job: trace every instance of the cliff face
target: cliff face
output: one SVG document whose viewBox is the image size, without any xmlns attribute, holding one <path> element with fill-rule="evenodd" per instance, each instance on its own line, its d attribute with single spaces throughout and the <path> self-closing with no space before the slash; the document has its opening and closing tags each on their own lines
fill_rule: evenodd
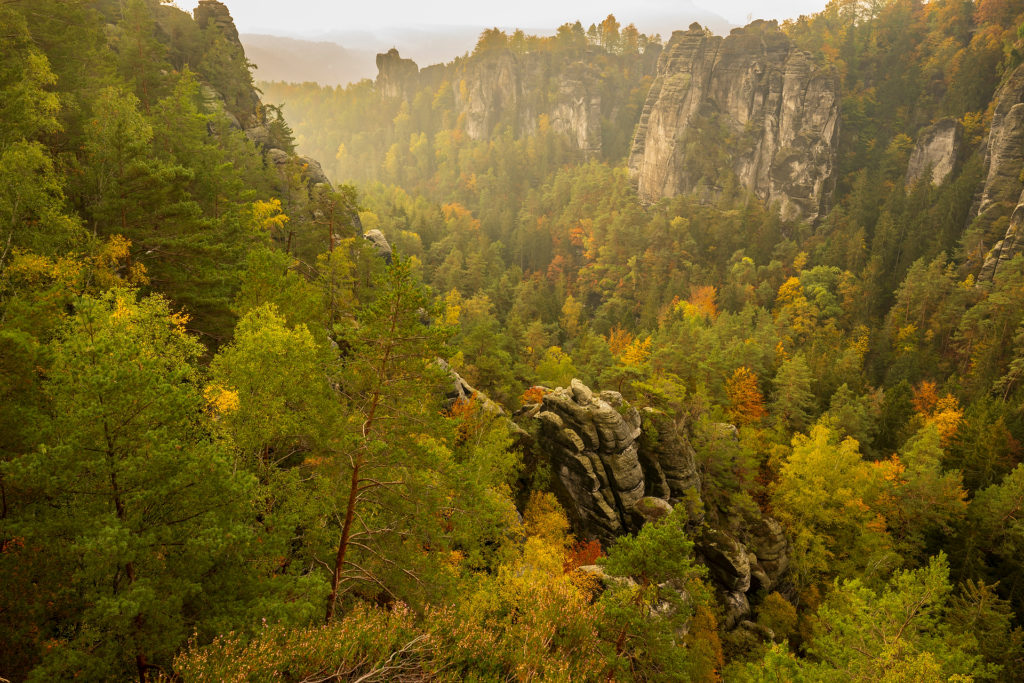
<svg viewBox="0 0 1024 683">
<path fill-rule="evenodd" d="M 986 145 L 985 164 L 987 171 L 986 179 L 978 199 L 977 216 L 986 221 L 993 222 L 1010 214 L 1016 204 L 1024 185 L 1020 178 L 1020 172 L 1024 162 L 1024 65 L 1016 69 L 1000 88 L 996 95 L 992 120 Z"/>
<path fill-rule="evenodd" d="M 971 213 L 975 224 L 994 245 L 987 255 L 978 276 L 979 282 L 991 281 L 999 266 L 1024 250 L 1024 183 L 1021 170 L 1024 166 L 1024 64 L 1016 69 L 997 91 L 992 121 L 986 146 L 985 164 L 987 169 L 986 179 L 977 197 L 975 211 Z"/>
<path fill-rule="evenodd" d="M 617 112 L 622 103 L 601 98 L 606 84 L 599 70 L 590 61 L 586 50 L 565 61 L 565 56 L 546 53 L 518 53 L 508 49 L 489 49 L 457 63 L 420 68 L 412 61 L 401 57 L 396 49 L 377 55 L 378 76 L 375 85 L 382 97 L 411 99 L 420 88 L 437 88 L 447 82 L 452 89 L 459 126 L 470 139 L 484 140 L 507 129 L 517 136 L 536 133 L 543 115 L 553 131 L 566 135 L 576 148 L 588 155 L 600 153 L 603 144 L 602 121 Z"/>
<path fill-rule="evenodd" d="M 716 184 L 700 158 L 706 154 L 709 130 L 720 139 L 712 141 L 727 154 L 728 163 L 740 184 L 766 202 L 778 202 L 784 219 L 814 219 L 827 210 L 832 190 L 839 122 L 839 78 L 832 69 L 816 67 L 808 53 L 795 49 L 774 22 L 757 21 L 725 38 L 707 35 L 698 25 L 674 33 L 658 64 L 657 75 L 646 102 L 634 138 L 629 165 L 642 199 L 648 202 L 695 190 L 699 184 Z"/>
<path fill-rule="evenodd" d="M 945 118 L 923 129 L 919 135 L 909 161 L 906 182 L 907 187 L 914 186 L 930 169 L 932 186 L 939 186 L 952 174 L 959 154 L 962 141 L 963 125 L 955 119 Z"/>
</svg>

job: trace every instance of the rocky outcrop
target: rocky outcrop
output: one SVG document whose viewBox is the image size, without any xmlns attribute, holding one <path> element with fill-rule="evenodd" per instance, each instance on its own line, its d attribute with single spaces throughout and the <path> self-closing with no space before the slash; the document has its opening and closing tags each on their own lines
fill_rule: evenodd
<svg viewBox="0 0 1024 683">
<path fill-rule="evenodd" d="M 558 485 L 558 493 L 575 528 L 606 542 L 641 525 L 644 517 L 634 508 L 644 496 L 644 475 L 639 461 L 637 440 L 641 433 L 639 411 L 625 404 L 616 392 L 604 392 L 597 396 L 578 380 L 573 380 L 570 388 L 556 389 L 543 396 L 543 408 L 536 416 L 541 422 L 542 449 L 548 454 Z"/>
<path fill-rule="evenodd" d="M 572 65 L 560 75 L 557 98 L 550 117 L 551 126 L 555 131 L 566 134 L 578 149 L 589 155 L 600 153 L 602 145 L 602 133 L 601 124 L 602 114 L 600 94 L 596 85 L 599 77 L 590 66 L 582 63 L 577 63 Z"/>
<path fill-rule="evenodd" d="M 375 85 L 382 96 L 390 98 L 400 98 L 410 96 L 417 84 L 419 69 L 414 60 L 402 58 L 396 48 L 391 48 L 388 52 L 377 54 L 376 59 L 378 74 Z"/>
<path fill-rule="evenodd" d="M 945 118 L 923 129 L 919 134 L 913 151 L 909 159 L 905 186 L 912 187 L 929 172 L 932 186 L 941 185 L 953 172 L 960 150 L 963 132 L 963 125 L 954 118 Z"/>
<path fill-rule="evenodd" d="M 750 611 L 749 594 L 774 589 L 788 566 L 788 545 L 779 522 L 759 515 L 752 519 L 715 513 L 706 520 L 700 495 L 701 483 L 694 452 L 685 429 L 665 413 L 648 408 L 638 412 L 616 392 L 606 391 L 596 394 L 577 379 L 569 387 L 546 391 L 540 404 L 524 407 L 516 416 L 540 421 L 539 435 L 533 447 L 549 460 L 554 486 L 578 538 L 596 538 L 607 544 L 618 536 L 638 531 L 643 524 L 665 518 L 678 503 L 686 507 L 696 553 L 706 566 L 722 603 L 728 628 L 738 624 Z M 721 425 L 721 438 L 734 438 L 726 425 Z"/>
<path fill-rule="evenodd" d="M 681 502 L 686 505 L 691 519 L 701 522 L 703 513 L 699 504 L 700 478 L 695 462 L 695 453 L 688 439 L 681 433 L 679 425 L 663 412 L 646 407 L 643 412 L 644 426 L 640 438 L 639 459 L 645 475 L 645 488 L 648 495 L 664 499 L 673 506 Z"/>
<path fill-rule="evenodd" d="M 1024 194 L 1022 194 L 1018 203 L 1010 217 L 1009 225 L 1003 238 L 995 244 L 987 254 L 978 276 L 978 283 L 993 281 L 998 270 L 1016 256 L 1024 252 Z"/>
<path fill-rule="evenodd" d="M 392 263 L 392 258 L 393 254 L 392 249 L 386 238 L 379 229 L 371 229 L 363 235 L 364 239 L 370 242 L 374 247 L 380 257 L 389 265 Z"/>
<path fill-rule="evenodd" d="M 193 11 L 194 21 L 200 30 L 217 30 L 227 39 L 239 63 L 245 63 L 244 51 L 233 19 L 226 5 L 218 0 L 201 0 Z M 263 116 L 263 107 L 258 94 L 251 86 L 244 88 L 234 93 L 225 101 L 225 92 L 220 92 L 220 97 L 232 119 L 245 129 L 261 124 Z"/>
<path fill-rule="evenodd" d="M 300 155 L 297 159 L 301 165 L 303 176 L 312 187 L 318 184 L 331 184 L 319 161 L 308 156 Z"/>
<path fill-rule="evenodd" d="M 985 161 L 987 172 L 984 184 L 976 198 L 972 214 L 973 225 L 993 247 L 988 252 L 978 275 L 978 283 L 991 282 L 1000 266 L 1024 251 L 1024 185 L 1022 178 L 1024 165 L 1024 65 L 1020 65 L 997 90 L 986 148 Z"/>
<path fill-rule="evenodd" d="M 809 54 L 795 48 L 774 22 L 756 21 L 724 38 L 707 34 L 699 25 L 675 32 L 660 58 L 656 78 L 649 93 L 634 138 L 629 165 L 642 199 L 649 202 L 706 187 L 714 193 L 721 168 L 705 161 L 711 145 L 715 154 L 722 154 L 741 186 L 767 202 L 777 202 L 783 219 L 814 219 L 828 209 L 833 188 L 839 120 L 839 78 L 833 69 L 817 66 Z"/>
<path fill-rule="evenodd" d="M 699 479 L 692 448 L 675 423 L 661 412 L 646 408 L 642 414 L 623 400 L 619 392 L 607 391 L 596 394 L 578 380 L 573 380 L 570 387 L 546 392 L 539 407 L 524 413 L 541 421 L 541 449 L 547 453 L 559 485 L 562 500 L 578 534 L 607 541 L 620 534 L 635 531 L 647 520 L 657 519 L 667 514 L 675 504 L 683 502 L 691 512 L 691 519 L 700 520 Z"/>
<path fill-rule="evenodd" d="M 1012 213 L 1024 188 L 1024 183 L 1021 179 L 1021 170 L 1024 165 L 1024 64 L 1016 69 L 997 91 L 986 149 L 985 163 L 987 171 L 986 179 L 976 202 L 976 208 L 972 215 L 977 217 L 983 227 L 992 226 Z"/>
<path fill-rule="evenodd" d="M 403 59 L 395 49 L 377 55 L 378 74 L 375 87 L 383 97 L 410 99 L 425 88 L 434 91 L 445 84 L 450 87 L 458 117 L 457 125 L 470 139 L 483 140 L 509 129 L 516 136 L 536 133 L 542 114 L 546 117 L 552 131 L 563 134 L 586 156 L 600 153 L 603 144 L 602 121 L 616 111 L 619 103 L 602 101 L 603 76 L 591 62 L 589 48 L 580 52 L 578 60 L 564 64 L 564 55 L 557 58 L 546 52 L 522 53 L 505 48 L 492 48 L 477 53 L 464 60 L 446 65 L 435 65 L 419 69 L 413 60 Z"/>
<path fill-rule="evenodd" d="M 529 120 L 531 112 L 521 111 L 523 96 L 519 62 L 513 52 L 507 49 L 496 49 L 487 51 L 468 62 L 456 93 L 456 103 L 460 110 L 464 130 L 469 137 L 476 140 L 488 138 L 499 122 L 507 123 L 518 133 L 520 117 Z"/>
<path fill-rule="evenodd" d="M 193 13 L 196 22 L 202 30 L 213 24 L 218 28 L 229 40 L 241 46 L 239 34 L 227 6 L 218 0 L 200 0 Z"/>
</svg>

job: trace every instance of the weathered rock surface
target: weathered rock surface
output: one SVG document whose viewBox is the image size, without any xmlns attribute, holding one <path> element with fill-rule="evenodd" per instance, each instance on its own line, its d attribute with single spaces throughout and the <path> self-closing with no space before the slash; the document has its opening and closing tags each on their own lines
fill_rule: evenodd
<svg viewBox="0 0 1024 683">
<path fill-rule="evenodd" d="M 987 170 L 986 179 L 978 198 L 976 210 L 971 214 L 987 225 L 992 225 L 1012 213 L 1024 188 L 1024 182 L 1020 177 L 1024 159 L 1024 64 L 1015 70 L 996 93 L 992 120 L 987 141 L 985 163 Z"/>
<path fill-rule="evenodd" d="M 982 230 L 985 238 L 994 244 L 987 254 L 978 275 L 979 283 L 992 280 L 1000 266 L 1024 250 L 1024 181 L 1021 176 L 1024 165 L 1024 65 L 1017 68 L 997 91 L 992 120 L 986 147 L 986 179 L 977 197 L 971 216 L 975 226 Z"/>
<path fill-rule="evenodd" d="M 325 184 L 331 184 L 323 169 L 319 161 L 308 156 L 298 156 L 298 159 L 302 166 L 302 174 L 310 185 Z"/>
<path fill-rule="evenodd" d="M 715 185 L 701 161 L 709 142 L 725 155 L 741 186 L 767 202 L 778 202 L 783 219 L 814 219 L 828 209 L 833 188 L 839 120 L 839 78 L 833 69 L 816 66 L 808 53 L 796 49 L 774 22 L 756 21 L 724 38 L 707 34 L 698 24 L 674 34 L 659 60 L 657 73 L 636 130 L 628 165 L 642 199 L 651 201 L 693 191 L 700 185 Z"/>
<path fill-rule="evenodd" d="M 769 517 L 763 517 L 754 524 L 750 530 L 747 541 L 748 548 L 756 554 L 756 567 L 758 572 L 762 572 L 772 584 L 760 586 L 767 590 L 776 584 L 789 565 L 788 543 L 781 525 L 778 521 Z"/>
<path fill-rule="evenodd" d="M 645 475 L 647 495 L 665 499 L 671 506 L 682 502 L 686 505 L 692 519 L 700 521 L 702 514 L 699 504 L 700 478 L 695 462 L 695 454 L 691 445 L 678 424 L 662 412 L 646 407 L 643 413 L 645 423 L 649 426 L 642 433 L 640 439 L 639 459 Z"/>
<path fill-rule="evenodd" d="M 226 5 L 218 0 L 201 0 L 193 11 L 195 22 L 201 30 L 213 28 L 220 31 L 238 53 L 239 59 L 245 55 L 235 23 Z M 225 102 L 225 106 L 244 129 L 259 124 L 263 108 L 259 96 L 255 90 L 249 89 L 233 96 L 231 100 Z M 224 100 L 223 92 L 220 99 Z"/>
<path fill-rule="evenodd" d="M 519 420 L 539 420 L 541 430 L 533 447 L 547 458 L 554 476 L 554 486 L 578 538 L 597 538 L 606 544 L 621 535 L 638 531 L 645 524 L 668 516 L 675 504 L 683 503 L 689 513 L 689 527 L 698 557 L 707 567 L 725 610 L 725 623 L 731 628 L 750 612 L 749 594 L 775 588 L 788 565 L 788 545 L 780 524 L 769 517 L 716 513 L 704 518 L 701 483 L 694 452 L 685 429 L 665 413 L 648 408 L 638 412 L 616 392 L 606 391 L 596 394 L 577 379 L 567 388 L 547 390 L 540 404 L 525 407 L 515 414 Z M 735 428 L 720 424 L 721 438 L 735 438 Z"/>
<path fill-rule="evenodd" d="M 597 396 L 578 380 L 573 380 L 570 387 L 555 389 L 543 397 L 543 410 L 536 415 L 541 422 L 542 449 L 549 454 L 555 477 L 560 486 L 560 496 L 575 527 L 606 541 L 641 525 L 644 518 L 633 508 L 644 496 L 644 476 L 639 462 L 637 439 L 640 435 L 640 417 L 636 409 L 624 405 L 620 398 L 610 392 Z"/>
<path fill-rule="evenodd" d="M 744 593 L 750 588 L 751 568 L 745 546 L 725 531 L 706 527 L 696 543 L 696 548 L 704 560 L 715 583 L 731 593 L 736 592 Z"/>
<path fill-rule="evenodd" d="M 444 360 L 439 358 L 436 363 L 451 377 L 451 386 L 446 395 L 446 404 L 448 408 L 460 402 L 476 400 L 484 411 L 492 415 L 505 416 L 505 410 L 487 396 L 474 388 Z M 516 432 L 523 431 L 512 423 Z"/>
<path fill-rule="evenodd" d="M 597 79 L 601 76 L 594 73 L 594 69 L 582 63 L 577 63 L 572 65 L 561 74 L 556 102 L 552 110 L 550 119 L 552 128 L 556 131 L 567 134 L 577 148 L 588 154 L 595 154 L 601 152 L 602 142 L 601 118 L 602 119 L 601 98 L 597 88 Z"/>
<path fill-rule="evenodd" d="M 196 22 L 202 30 L 211 24 L 215 25 L 231 41 L 241 45 L 238 32 L 232 17 L 226 5 L 218 0 L 200 0 L 193 13 Z"/>
<path fill-rule="evenodd" d="M 458 115 L 458 125 L 470 139 L 483 140 L 509 129 L 517 136 L 536 133 L 541 115 L 546 115 L 552 131 L 563 134 L 586 156 L 600 153 L 603 143 L 602 120 L 616 111 L 619 103 L 602 101 L 603 77 L 589 59 L 587 50 L 581 51 L 579 60 L 565 66 L 544 52 L 518 53 L 506 48 L 494 48 L 475 54 L 463 61 L 447 65 L 434 65 L 420 70 L 412 60 L 403 59 L 395 49 L 377 56 L 378 76 L 375 85 L 383 97 L 409 99 L 422 88 L 436 89 L 446 82 L 451 89 Z"/>
<path fill-rule="evenodd" d="M 908 164 L 906 184 L 909 188 L 914 185 L 930 171 L 931 175 L 931 185 L 936 186 L 941 185 L 953 172 L 960 150 L 964 126 L 957 120 L 952 118 L 945 118 L 925 128 L 919 134 Z"/>
<path fill-rule="evenodd" d="M 397 49 L 393 48 L 387 52 L 377 54 L 376 59 L 378 74 L 376 81 L 377 90 L 385 97 L 392 98 L 407 97 L 416 86 L 419 69 L 414 60 L 402 58 Z"/>
<path fill-rule="evenodd" d="M 511 126 L 517 133 L 520 129 L 520 118 L 529 120 L 531 112 L 519 110 L 524 94 L 520 77 L 520 65 L 514 53 L 506 48 L 488 51 L 468 62 L 461 83 L 467 85 L 463 93 L 462 87 L 456 91 L 456 104 L 461 110 L 464 130 L 469 137 L 476 140 L 489 138 L 492 132 L 500 122 Z"/>
<path fill-rule="evenodd" d="M 987 254 L 978 277 L 978 282 L 991 282 L 1000 268 L 1019 254 L 1024 253 L 1024 194 L 1022 194 L 1019 202 L 1011 215 L 1009 225 L 1003 238 L 995 244 Z"/>
<path fill-rule="evenodd" d="M 365 239 L 373 244 L 379 256 L 384 259 L 389 266 L 392 261 L 392 249 L 386 238 L 380 230 L 376 229 L 372 229 L 363 234 L 364 239 Z"/>
</svg>

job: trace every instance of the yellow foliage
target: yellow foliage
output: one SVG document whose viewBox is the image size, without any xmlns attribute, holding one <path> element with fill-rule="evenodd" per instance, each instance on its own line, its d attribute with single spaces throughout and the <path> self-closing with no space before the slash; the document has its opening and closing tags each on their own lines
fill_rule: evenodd
<svg viewBox="0 0 1024 683">
<path fill-rule="evenodd" d="M 561 507 L 553 494 L 539 491 L 533 491 L 524 511 L 523 520 L 524 530 L 528 536 L 543 539 L 548 543 L 563 548 L 569 544 L 569 524 Z"/>
<path fill-rule="evenodd" d="M 266 230 L 273 230 L 271 229 L 283 230 L 286 224 L 290 219 L 283 211 L 280 199 L 274 198 L 268 201 L 257 200 L 253 205 L 253 214 L 254 224 L 257 229 Z"/>
<path fill-rule="evenodd" d="M 240 405 L 237 391 L 228 389 L 218 384 L 211 384 L 205 388 L 203 394 L 209 408 L 215 417 L 233 412 L 238 410 Z"/>
<path fill-rule="evenodd" d="M 808 260 L 808 255 L 805 251 L 800 251 L 794 259 L 793 266 L 794 271 L 798 273 L 803 270 Z"/>
<path fill-rule="evenodd" d="M 948 445 L 955 436 L 963 420 L 963 412 L 956 398 L 949 394 L 938 401 L 931 420 L 935 425 L 939 432 L 943 447 Z"/>
<path fill-rule="evenodd" d="M 790 277 L 783 284 L 779 290 L 775 301 L 782 306 L 789 304 L 806 303 L 806 299 L 799 278 L 795 277 Z"/>
<path fill-rule="evenodd" d="M 742 424 L 756 422 L 765 417 L 767 413 L 765 408 L 763 395 L 759 389 L 757 376 L 749 368 L 741 367 L 735 370 L 733 374 L 726 382 L 726 392 L 730 403 L 729 414 L 731 419 Z"/>
<path fill-rule="evenodd" d="M 444 305 L 443 324 L 453 326 L 458 325 L 462 311 L 463 298 L 457 289 L 453 289 L 445 296 Z"/>
<path fill-rule="evenodd" d="M 622 364 L 629 366 L 638 366 L 643 364 L 649 359 L 651 351 L 652 340 L 650 336 L 642 340 L 638 338 L 633 340 L 623 351 L 619 359 Z"/>
</svg>

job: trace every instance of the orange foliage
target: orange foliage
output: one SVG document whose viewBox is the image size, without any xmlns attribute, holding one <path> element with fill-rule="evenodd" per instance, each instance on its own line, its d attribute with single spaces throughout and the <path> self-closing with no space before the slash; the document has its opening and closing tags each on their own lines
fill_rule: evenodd
<svg viewBox="0 0 1024 683">
<path fill-rule="evenodd" d="M 543 387 L 537 386 L 533 386 L 524 391 L 524 392 L 520 399 L 522 405 L 527 405 L 541 403 L 546 392 Z"/>
<path fill-rule="evenodd" d="M 757 375 L 745 367 L 740 367 L 735 370 L 733 374 L 726 382 L 726 392 L 730 405 L 729 412 L 730 418 L 739 423 L 746 424 L 756 422 L 764 418 L 767 414 L 764 402 L 764 397 L 759 388 Z"/>
<path fill-rule="evenodd" d="M 692 288 L 688 302 L 700 313 L 713 319 L 717 317 L 718 313 L 717 307 L 715 302 L 717 295 L 717 290 L 714 286 L 706 285 Z"/>
<path fill-rule="evenodd" d="M 912 403 L 916 412 L 923 417 L 930 416 L 939 399 L 935 382 L 926 380 L 918 384 L 913 390 L 913 396 Z"/>
<path fill-rule="evenodd" d="M 956 434 L 963 420 L 963 411 L 957 399 L 950 394 L 940 398 L 937 391 L 935 382 L 925 380 L 914 388 L 912 402 L 915 410 L 920 419 L 927 423 L 934 424 L 940 435 L 943 446 L 948 445 Z"/>
<path fill-rule="evenodd" d="M 458 438 L 463 441 L 467 439 L 472 435 L 478 432 L 481 427 L 481 412 L 475 395 L 467 399 L 457 399 L 449 409 L 449 415 L 459 421 L 457 432 Z"/>
<path fill-rule="evenodd" d="M 616 326 L 610 330 L 607 339 L 610 350 L 613 356 L 617 357 L 621 355 L 626 348 L 633 342 L 633 335 L 620 326 Z"/>
<path fill-rule="evenodd" d="M 566 553 L 563 565 L 564 572 L 568 573 L 576 570 L 583 566 L 592 565 L 596 563 L 597 559 L 604 555 L 600 542 L 596 540 L 586 541 L 580 541 L 574 544 Z"/>
</svg>

